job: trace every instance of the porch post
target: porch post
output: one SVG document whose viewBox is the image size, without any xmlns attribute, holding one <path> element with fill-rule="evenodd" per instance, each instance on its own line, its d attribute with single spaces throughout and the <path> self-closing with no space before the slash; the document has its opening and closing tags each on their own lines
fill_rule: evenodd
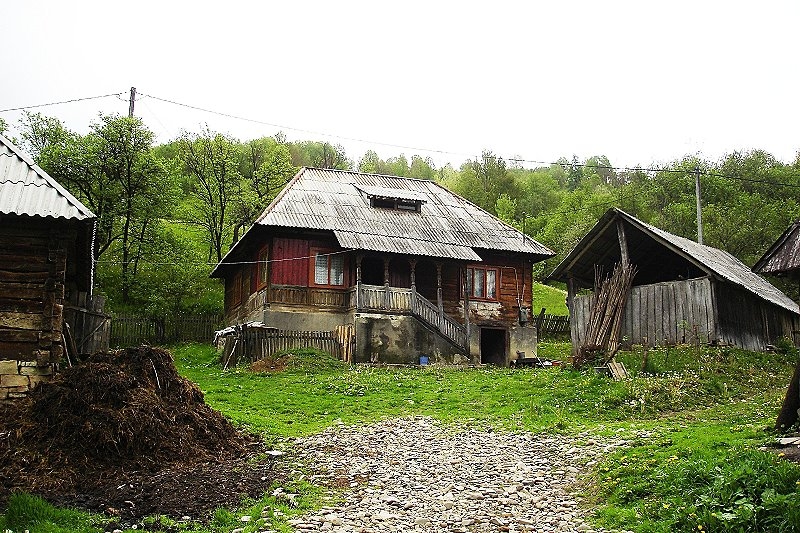
<svg viewBox="0 0 800 533">
<path fill-rule="evenodd" d="M 440 324 L 443 323 L 443 317 L 444 313 L 443 304 L 442 274 L 442 263 L 439 261 L 435 262 L 437 274 L 437 302 L 439 311 L 440 319 Z"/>
<path fill-rule="evenodd" d="M 413 258 L 409 258 L 410 270 L 410 279 L 412 292 L 416 292 L 416 285 L 415 270 L 417 259 Z"/>
<path fill-rule="evenodd" d="M 576 290 L 575 281 L 572 275 L 570 273 L 567 280 L 567 304 L 569 315 L 571 340 L 572 342 L 572 354 L 573 356 L 577 355 L 579 338 L 578 337 L 578 328 L 582 326 L 578 324 L 575 312 L 575 302 Z"/>
<path fill-rule="evenodd" d="M 390 290 L 389 267 L 390 260 L 387 255 L 384 259 L 384 278 L 385 290 L 383 308 L 387 310 L 390 306 Z"/>
<path fill-rule="evenodd" d="M 471 342 L 469 312 L 469 295 L 468 290 L 469 284 L 467 278 L 468 271 L 465 263 L 462 269 L 463 276 L 462 277 L 462 289 L 464 297 L 464 301 L 463 305 L 464 309 L 464 321 L 466 336 L 466 346 L 467 356 L 470 357 L 471 346 Z"/>
<path fill-rule="evenodd" d="M 363 254 L 356 254 L 356 283 L 355 306 L 358 312 L 361 308 L 361 292 L 362 276 L 361 263 L 363 258 Z"/>
<path fill-rule="evenodd" d="M 621 263 L 626 266 L 630 263 L 627 242 L 623 221 L 620 219 L 618 219 L 616 225 L 620 249 Z"/>
</svg>

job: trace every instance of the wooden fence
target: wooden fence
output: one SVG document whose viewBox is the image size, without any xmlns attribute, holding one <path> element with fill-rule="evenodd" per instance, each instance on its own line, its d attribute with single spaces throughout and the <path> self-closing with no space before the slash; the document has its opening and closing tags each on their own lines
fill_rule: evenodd
<svg viewBox="0 0 800 533">
<path fill-rule="evenodd" d="M 211 342 L 215 331 L 220 328 L 223 322 L 223 316 L 215 314 L 190 315 L 189 316 L 179 315 L 171 317 L 145 317 L 126 315 L 114 316 L 111 321 L 110 343 L 112 347 L 118 347 L 137 346 L 144 343 L 152 345 L 159 345 L 183 342 Z"/>
<path fill-rule="evenodd" d="M 564 337 L 570 335 L 570 321 L 569 316 L 564 316 L 544 314 L 537 318 L 537 323 L 538 337 L 543 338 Z"/>
<path fill-rule="evenodd" d="M 243 327 L 232 335 L 226 336 L 222 357 L 222 361 L 226 367 L 235 365 L 241 362 L 251 362 L 272 356 L 287 350 L 307 348 L 326 352 L 345 361 L 352 359 L 353 326 L 343 326 L 334 331 L 300 331 L 280 330 L 273 328 L 251 328 Z"/>
</svg>

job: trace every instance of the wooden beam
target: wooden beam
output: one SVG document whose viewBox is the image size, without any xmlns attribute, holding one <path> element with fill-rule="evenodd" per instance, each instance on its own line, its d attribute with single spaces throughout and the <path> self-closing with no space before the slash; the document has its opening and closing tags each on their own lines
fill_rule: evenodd
<svg viewBox="0 0 800 533">
<path fill-rule="evenodd" d="M 617 219 L 616 224 L 617 233 L 619 242 L 620 250 L 621 261 L 623 265 L 629 265 L 630 261 L 627 242 L 623 221 L 621 219 Z"/>
</svg>

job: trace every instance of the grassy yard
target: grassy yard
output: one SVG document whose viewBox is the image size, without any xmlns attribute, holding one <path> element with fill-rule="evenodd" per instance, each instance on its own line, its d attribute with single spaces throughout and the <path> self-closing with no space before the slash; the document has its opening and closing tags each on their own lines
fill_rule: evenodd
<svg viewBox="0 0 800 533">
<path fill-rule="evenodd" d="M 774 422 L 794 364 L 796 352 L 757 354 L 729 348 L 680 348 L 625 352 L 619 356 L 634 377 L 618 383 L 589 371 L 579 372 L 565 368 L 512 370 L 501 368 L 378 368 L 346 365 L 315 353 L 298 354 L 288 369 L 279 373 L 253 373 L 243 367 L 222 371 L 211 348 L 195 344 L 172 349 L 180 372 L 199 384 L 206 396 L 206 401 L 240 426 L 261 434 L 276 446 L 290 446 L 289 439 L 313 433 L 336 423 L 363 424 L 385 417 L 424 414 L 446 422 L 574 435 L 581 433 L 627 439 L 631 444 L 600 461 L 584 481 L 583 492 L 593 495 L 597 525 L 643 532 L 692 531 L 800 531 L 800 467 L 784 462 L 771 453 L 757 450 L 775 436 L 766 429 Z M 220 510 L 207 530 L 224 531 L 237 522 L 237 516 L 271 505 L 266 499 L 238 510 Z M 568 343 L 542 343 L 541 353 L 549 358 L 565 359 L 569 352 Z M 11 525 L 12 508 L 0 520 L 0 531 Z M 315 487 L 307 486 L 301 491 L 314 506 Z"/>
<path fill-rule="evenodd" d="M 533 283 L 533 313 L 538 314 L 544 307 L 547 314 L 563 316 L 568 316 L 569 312 L 566 303 L 566 291 L 553 287 L 539 283 Z"/>
</svg>

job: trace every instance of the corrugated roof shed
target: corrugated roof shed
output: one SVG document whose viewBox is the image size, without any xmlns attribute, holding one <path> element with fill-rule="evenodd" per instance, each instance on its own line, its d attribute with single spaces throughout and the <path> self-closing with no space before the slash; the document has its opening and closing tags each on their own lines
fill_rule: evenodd
<svg viewBox="0 0 800 533">
<path fill-rule="evenodd" d="M 257 226 L 295 228 L 332 231 L 342 247 L 374 251 L 384 251 L 442 258 L 481 261 L 480 250 L 510 251 L 531 254 L 541 259 L 555 255 L 551 250 L 433 181 L 329 169 L 303 168 L 256 221 Z M 420 202 L 419 212 L 371 207 L 370 197 L 391 198 Z"/>
<path fill-rule="evenodd" d="M 686 260 L 705 273 L 737 285 L 766 301 L 795 313 L 800 313 L 798 305 L 778 289 L 756 274 L 735 257 L 727 252 L 675 235 L 648 224 L 621 210 L 614 208 L 608 210 L 592 229 L 551 273 L 550 278 L 565 280 L 571 272 L 580 271 L 583 276 L 594 269 L 594 264 L 619 261 L 619 247 L 615 220 L 622 220 L 651 238 L 651 242 L 659 243 Z M 654 255 L 651 248 L 645 248 L 642 243 L 640 257 L 645 260 L 647 255 Z M 628 235 L 629 239 L 634 240 L 635 236 Z M 655 257 L 655 261 L 662 261 L 660 257 Z M 631 262 L 637 263 L 632 257 Z M 636 250 L 631 250 L 633 256 Z"/>
<path fill-rule="evenodd" d="M 5 137 L 0 134 L 0 214 L 7 214 L 82 220 L 87 220 L 95 218 L 94 214 L 36 164 L 25 154 Z"/>
<path fill-rule="evenodd" d="M 790 225 L 762 257 L 753 267 L 753 271 L 765 274 L 792 274 L 795 276 L 800 276 L 800 220 Z"/>
</svg>

